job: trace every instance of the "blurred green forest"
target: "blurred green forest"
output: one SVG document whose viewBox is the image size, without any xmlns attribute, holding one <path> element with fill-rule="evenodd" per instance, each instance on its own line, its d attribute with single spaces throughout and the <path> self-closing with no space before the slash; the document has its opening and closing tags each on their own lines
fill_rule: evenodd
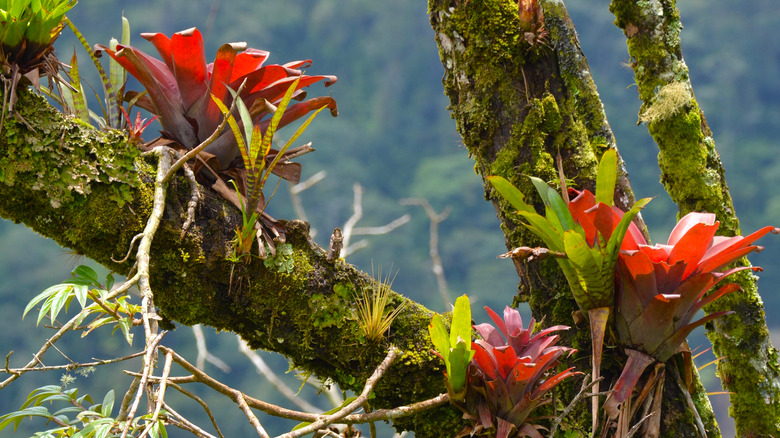
<svg viewBox="0 0 780 438">
<path fill-rule="evenodd" d="M 319 116 L 304 136 L 318 151 L 299 160 L 304 166 L 304 179 L 323 169 L 328 177 L 301 195 L 310 222 L 319 232 L 315 240 L 324 246 L 333 227 L 341 227 L 352 213 L 353 183 L 364 186 L 362 227 L 383 225 L 408 212 L 412 221 L 387 235 L 366 237 L 370 246 L 350 256 L 348 261 L 369 272 L 381 266 L 384 273 L 398 271 L 393 288 L 435 310 L 448 310 L 439 296 L 429 257 L 429 222 L 421 207 L 401 205 L 401 198 L 425 198 L 439 212 L 450 206 L 453 210 L 440 226 L 440 251 L 452 298 L 468 292 L 477 318 L 484 317 L 479 307 L 488 305 L 498 310 L 512 301 L 517 282 L 512 263 L 495 257 L 506 250 L 492 206 L 483 199 L 483 189 L 446 109 L 448 102 L 441 88 L 442 69 L 423 0 L 301 0 L 271 1 L 180 0 L 119 2 L 107 0 L 82 0 L 69 15 L 90 43 L 107 43 L 110 36 L 119 37 L 121 13 L 130 19 L 133 44 L 154 54 L 152 46 L 137 35 L 141 32 L 173 33 L 196 25 L 204 35 L 208 60 L 224 42 L 247 41 L 249 46 L 270 51 L 272 64 L 312 58 L 309 74 L 336 74 L 340 81 L 328 89 L 315 85 L 309 95 L 331 94 L 338 101 L 340 117 Z M 780 128 L 780 41 L 774 32 L 780 25 L 780 10 L 770 0 L 747 0 L 737 4 L 723 0 L 689 0 L 679 3 L 683 22 L 683 48 L 697 97 L 712 129 L 745 233 L 767 224 L 780 225 L 780 193 L 772 189 L 780 183 L 780 161 L 775 139 Z M 643 213 L 655 240 L 664 240 L 676 221 L 676 208 L 660 186 L 655 147 L 644 126 L 637 126 L 638 102 L 622 33 L 613 25 L 607 2 L 578 0 L 567 3 L 638 197 L 657 196 Z M 69 256 L 66 251 L 21 226 L 0 221 L 1 316 L 6 323 L 0 335 L 0 352 L 15 350 L 10 366 L 23 365 L 50 332 L 35 326 L 33 315 L 21 321 L 21 312 L 29 299 L 47 287 L 65 279 L 72 268 L 87 261 Z M 220 380 L 254 394 L 269 393 L 268 385 L 237 352 L 235 337 L 207 330 L 210 349 L 233 367 L 229 374 L 207 367 Z M 780 318 L 771 311 L 780 301 L 770 286 L 780 281 L 780 242 L 768 237 L 765 251 L 751 258 L 754 264 L 762 266 L 761 289 L 771 327 L 780 329 Z M 89 352 L 78 339 L 65 339 L 63 345 L 74 360 L 121 355 L 129 351 L 121 336 L 98 332 L 90 336 Z M 0 413 L 16 410 L 32 388 L 58 382 L 60 374 L 27 375 L 2 391 Z M 230 420 L 220 422 L 226 436 L 241 436 L 251 431 L 239 410 L 218 398 L 213 403 Z M 100 372 L 90 377 L 79 377 L 74 385 L 87 388 L 99 400 L 111 386 L 122 392 L 115 376 Z M 186 327 L 167 336 L 166 343 L 180 346 L 186 357 L 194 360 L 194 340 Z M 274 217 L 295 217 L 283 186 L 268 208 Z M 78 43 L 66 28 L 56 46 L 60 58 L 68 61 Z M 725 437 L 730 433 L 725 411 L 727 396 L 712 397 L 720 411 Z M 288 367 L 283 358 L 269 355 L 267 360 L 283 371 Z M 85 52 L 78 48 L 81 70 L 91 70 Z M 290 423 L 267 426 L 271 435 L 289 429 Z M 283 376 L 296 390 L 300 383 L 289 373 Z M 46 363 L 63 362 L 50 351 Z M 700 333 L 691 347 L 707 343 Z M 716 388 L 711 366 L 707 380 Z M 194 405 L 189 415 L 202 415 Z M 96 74 L 90 82 L 98 89 Z M 15 435 L 7 429 L 0 437 Z"/>
</svg>

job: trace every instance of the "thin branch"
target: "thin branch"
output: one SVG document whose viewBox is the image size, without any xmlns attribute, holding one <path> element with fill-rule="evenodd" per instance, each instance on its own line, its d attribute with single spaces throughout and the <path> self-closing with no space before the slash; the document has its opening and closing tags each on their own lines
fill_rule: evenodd
<svg viewBox="0 0 780 438">
<path fill-rule="evenodd" d="M 202 328 L 201 324 L 196 324 L 191 327 L 196 340 L 196 345 L 198 353 L 196 361 L 196 366 L 201 369 L 205 368 L 205 363 L 208 362 L 215 366 L 223 372 L 227 373 L 231 370 L 230 366 L 219 358 L 209 352 L 206 343 L 205 337 Z"/>
<path fill-rule="evenodd" d="M 270 438 L 270 437 L 262 426 L 257 418 L 251 410 L 247 404 L 242 393 L 237 391 L 235 401 L 247 417 L 249 421 L 255 428 L 259 436 L 263 438 Z"/>
<path fill-rule="evenodd" d="M 353 229 L 357 223 L 362 217 L 363 213 L 362 204 L 363 187 L 358 183 L 356 181 L 353 185 L 353 213 L 344 224 L 342 228 L 343 242 L 343 246 L 345 249 L 349 247 L 349 242 L 351 238 Z"/>
<path fill-rule="evenodd" d="M 5 368 L 4 372 L 11 374 L 40 371 L 65 370 L 70 371 L 75 369 L 91 367 L 115 363 L 124 361 L 139 357 L 145 354 L 145 351 L 140 351 L 130 355 L 118 358 L 103 360 L 99 360 L 92 362 L 78 363 L 74 362 L 66 365 L 46 366 L 26 368 Z"/>
<path fill-rule="evenodd" d="M 156 352 L 156 347 L 162 339 L 166 332 L 162 332 L 149 342 L 145 350 L 143 372 L 139 382 L 137 391 L 129 412 L 126 418 L 126 423 L 121 435 L 120 438 L 125 438 L 137 410 L 142 395 L 147 385 L 149 376 L 151 372 L 153 362 L 153 358 Z"/>
<path fill-rule="evenodd" d="M 583 381 L 579 392 L 564 409 L 561 414 L 554 419 L 551 426 L 549 436 L 554 436 L 563 419 L 570 414 L 574 407 L 586 397 L 597 397 L 597 396 L 609 394 L 612 391 L 597 393 L 592 393 L 590 392 L 593 387 L 603 380 L 603 376 L 590 382 L 590 375 L 585 374 Z M 595 435 L 595 430 L 591 432 Z"/>
<path fill-rule="evenodd" d="M 449 307 L 452 303 L 449 294 L 448 287 L 441 257 L 439 253 L 439 241 L 438 228 L 439 224 L 447 218 L 451 211 L 451 207 L 446 207 L 441 213 L 437 213 L 426 199 L 416 198 L 407 198 L 400 201 L 402 205 L 417 205 L 423 208 L 430 221 L 429 230 L 429 254 L 433 264 L 432 270 L 437 280 L 438 289 L 445 306 Z"/>
<path fill-rule="evenodd" d="M 165 361 L 158 391 L 157 392 L 155 409 L 152 416 L 145 429 L 139 438 L 142 438 L 149 433 L 157 420 L 164 401 L 165 394 L 168 383 L 168 376 L 169 376 L 172 363 L 172 356 L 170 353 L 166 353 L 165 357 Z"/>
<path fill-rule="evenodd" d="M 297 218 L 305 222 L 309 222 L 300 195 L 304 191 L 309 189 L 321 181 L 327 176 L 327 172 L 325 170 L 321 170 L 304 181 L 294 185 L 290 185 L 289 188 L 290 199 L 292 204 L 293 210 Z M 315 228 L 310 228 L 309 233 L 310 237 L 314 238 L 317 232 Z"/>
<path fill-rule="evenodd" d="M 353 186 L 353 213 L 344 224 L 342 228 L 343 242 L 343 250 L 341 256 L 344 258 L 353 253 L 368 246 L 367 241 L 360 241 L 350 246 L 350 239 L 356 235 L 377 235 L 386 234 L 410 221 L 410 216 L 406 214 L 398 218 L 383 226 L 373 227 L 365 227 L 357 228 L 356 226 L 363 215 L 362 199 L 364 191 L 362 186 L 356 182 Z"/>
<path fill-rule="evenodd" d="M 163 402 L 163 405 L 166 410 L 175 420 L 181 424 L 174 424 L 178 427 L 182 428 L 202 438 L 217 438 L 207 432 L 188 420 L 180 414 L 167 404 Z M 220 433 L 217 427 L 217 431 L 221 438 L 225 437 Z"/>
<path fill-rule="evenodd" d="M 264 376 L 273 387 L 284 397 L 304 411 L 313 412 L 319 411 L 320 409 L 301 398 L 296 396 L 295 392 L 285 385 L 273 371 L 265 362 L 260 355 L 250 348 L 244 340 L 237 336 L 239 352 L 245 355 L 252 363 L 255 367 L 258 373 Z"/>
<path fill-rule="evenodd" d="M 675 367 L 669 367 L 674 378 L 675 382 L 678 386 L 688 406 L 688 410 L 693 413 L 695 422 L 698 430 L 702 437 L 706 437 L 707 436 L 705 427 L 688 390 L 679 373 Z"/>
<path fill-rule="evenodd" d="M 222 438 L 224 438 L 212 412 L 208 404 L 199 397 L 183 388 L 178 384 L 174 383 L 173 379 L 169 379 L 169 386 L 170 386 L 178 391 L 182 394 L 190 398 L 196 402 L 201 405 L 201 406 L 209 417 L 212 424 L 218 435 Z M 165 409 L 169 410 L 168 408 Z"/>
<path fill-rule="evenodd" d="M 280 438 L 297 438 L 308 434 L 326 427 L 331 424 L 335 423 L 357 409 L 368 401 L 370 393 L 383 374 L 385 373 L 399 353 L 395 347 L 391 347 L 386 357 L 382 362 L 375 370 L 371 377 L 367 380 L 363 390 L 359 396 L 353 401 L 332 415 L 321 417 L 316 421 L 304 427 L 280 436 Z"/>
</svg>

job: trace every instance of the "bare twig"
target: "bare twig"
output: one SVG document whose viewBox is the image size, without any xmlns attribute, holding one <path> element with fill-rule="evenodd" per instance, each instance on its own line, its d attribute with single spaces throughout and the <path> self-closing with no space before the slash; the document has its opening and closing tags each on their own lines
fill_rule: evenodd
<svg viewBox="0 0 780 438">
<path fill-rule="evenodd" d="M 304 181 L 294 185 L 289 186 L 290 199 L 292 204 L 293 210 L 297 218 L 303 221 L 308 222 L 307 216 L 301 200 L 300 193 L 309 189 L 321 181 L 327 176 L 327 172 L 325 170 L 321 170 Z M 309 234 L 312 239 L 316 236 L 316 229 L 310 227 Z"/>
<path fill-rule="evenodd" d="M 341 255 L 344 259 L 358 250 L 368 246 L 367 241 L 360 241 L 350 246 L 350 241 L 353 236 L 360 235 L 377 235 L 386 234 L 403 225 L 410 220 L 410 215 L 404 215 L 383 226 L 375 227 L 368 227 L 356 228 L 356 225 L 363 216 L 362 199 L 364 191 L 362 186 L 358 183 L 354 183 L 353 188 L 353 214 L 348 219 L 342 227 L 343 243 L 343 251 Z"/>
<path fill-rule="evenodd" d="M 149 341 L 145 351 L 143 372 L 139 382 L 135 397 L 127 415 L 127 420 L 121 436 L 119 438 L 124 438 L 127 434 L 138 407 L 142 395 L 146 387 L 151 370 L 153 366 L 153 361 L 156 354 L 156 348 L 159 343 L 166 332 L 158 333 L 156 337 Z"/>
<path fill-rule="evenodd" d="M 231 369 L 229 365 L 208 351 L 205 338 L 202 327 L 199 323 L 191 327 L 196 341 L 196 345 L 198 353 L 198 356 L 196 360 L 196 366 L 201 369 L 204 369 L 206 361 L 215 366 L 223 372 L 228 373 Z"/>
<path fill-rule="evenodd" d="M 178 384 L 173 382 L 174 379 L 169 379 L 169 386 L 170 386 L 178 391 L 182 394 L 190 398 L 199 404 L 200 404 L 208 416 L 213 426 L 220 438 L 224 438 L 212 412 L 208 404 L 199 397 L 183 388 Z M 165 409 L 169 410 L 168 408 Z"/>
<path fill-rule="evenodd" d="M 164 401 L 166 389 L 168 384 L 168 379 L 172 362 L 172 356 L 169 352 L 165 357 L 165 361 L 159 387 L 156 396 L 155 408 L 152 417 L 146 425 L 145 429 L 139 437 L 142 438 L 148 435 L 158 418 Z"/>
<path fill-rule="evenodd" d="M 304 411 L 313 412 L 319 411 L 320 409 L 301 398 L 296 396 L 295 392 L 282 382 L 276 374 L 271 369 L 257 352 L 253 351 L 244 340 L 237 336 L 239 352 L 245 355 L 253 364 L 258 372 L 265 377 L 272 386 L 284 397 Z"/>
<path fill-rule="evenodd" d="M 265 438 L 270 438 L 270 437 L 262 426 L 257 418 L 251 410 L 247 404 L 242 393 L 241 392 L 237 392 L 235 401 L 247 417 L 249 420 L 250 424 L 252 424 L 260 437 Z"/>
<path fill-rule="evenodd" d="M 171 423 L 177 426 L 186 430 L 201 438 L 216 438 L 207 432 L 188 420 L 167 404 L 163 403 L 164 407 L 171 417 L 177 421 Z M 217 427 L 217 431 L 220 437 L 223 438 L 225 437 L 220 433 Z"/>
<path fill-rule="evenodd" d="M 115 363 L 124 361 L 144 355 L 145 351 L 140 351 L 130 355 L 118 358 L 103 360 L 98 360 L 91 362 L 78 363 L 76 362 L 64 365 L 46 366 L 23 368 L 5 368 L 4 372 L 11 374 L 40 371 L 65 370 L 70 371 L 75 369 L 91 367 Z"/>
<path fill-rule="evenodd" d="M 570 414 L 574 407 L 586 397 L 597 397 L 597 396 L 609 394 L 609 392 L 593 393 L 590 392 L 593 387 L 603 380 L 603 377 L 599 377 L 598 379 L 591 381 L 590 375 L 585 374 L 580 390 L 577 394 L 558 416 L 552 421 L 549 436 L 554 436 L 563 419 Z M 596 431 L 592 431 L 595 437 Z"/>
<path fill-rule="evenodd" d="M 392 363 L 397 356 L 399 352 L 395 347 L 391 347 L 386 357 L 367 380 L 363 390 L 359 396 L 353 401 L 332 415 L 321 417 L 316 421 L 307 426 L 280 436 L 280 438 L 297 438 L 326 427 L 331 424 L 335 423 L 357 409 L 368 401 L 368 397 L 373 388 Z"/>
<path fill-rule="evenodd" d="M 439 253 L 439 239 L 438 230 L 439 224 L 447 218 L 451 211 L 451 207 L 446 207 L 441 213 L 437 213 L 426 199 L 416 198 L 407 198 L 400 201 L 402 205 L 417 205 L 423 208 L 430 221 L 429 230 L 429 253 L 433 264 L 432 270 L 437 280 L 438 289 L 445 306 L 449 307 L 452 303 L 450 298 L 445 274 L 441 257 Z"/>
<path fill-rule="evenodd" d="M 701 418 L 686 387 L 679 373 L 675 367 L 668 367 L 670 368 L 676 384 L 677 384 L 688 406 L 690 412 L 694 413 L 694 418 L 697 427 L 702 437 L 706 437 L 706 431 Z"/>
</svg>

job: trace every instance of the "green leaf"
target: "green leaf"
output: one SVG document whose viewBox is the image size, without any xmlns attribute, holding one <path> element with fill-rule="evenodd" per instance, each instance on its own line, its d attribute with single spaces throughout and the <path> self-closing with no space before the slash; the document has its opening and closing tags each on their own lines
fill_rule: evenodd
<svg viewBox="0 0 780 438">
<path fill-rule="evenodd" d="M 614 195 L 617 176 L 617 153 L 615 149 L 608 149 L 603 155 L 599 165 L 596 183 L 596 191 L 595 195 L 596 201 L 610 206 L 614 205 Z"/>
<path fill-rule="evenodd" d="M 434 314 L 429 325 L 429 331 L 434 348 L 442 355 L 445 364 L 449 364 L 449 355 L 450 351 L 449 334 L 440 315 Z"/>
<path fill-rule="evenodd" d="M 211 94 L 212 101 L 218 106 L 224 117 L 228 117 L 228 123 L 235 138 L 238 144 L 245 166 L 247 166 L 251 163 L 248 156 L 245 143 L 243 137 L 235 119 L 229 112 L 229 110 L 220 99 L 218 99 L 215 95 Z"/>
<path fill-rule="evenodd" d="M 468 365 L 475 353 L 462 339 L 450 352 L 450 361 L 451 365 L 448 375 L 448 383 L 453 397 L 458 400 L 462 399 L 465 393 L 467 379 L 466 378 Z"/>
<path fill-rule="evenodd" d="M 71 110 L 75 116 L 85 123 L 89 123 L 90 118 L 88 106 L 86 102 L 86 95 L 80 79 L 76 52 L 74 51 L 71 61 L 71 68 L 70 72 L 72 85 L 78 92 L 73 94 L 72 97 L 73 106 Z"/>
<path fill-rule="evenodd" d="M 456 300 L 453 312 L 452 324 L 449 339 L 450 348 L 454 348 L 460 340 L 465 341 L 467 350 L 471 350 L 471 337 L 472 333 L 471 316 L 471 311 L 468 296 L 464 294 L 456 299 Z"/>
<path fill-rule="evenodd" d="M 549 187 L 548 199 L 550 203 L 549 207 L 555 214 L 562 227 L 562 231 L 570 230 L 575 228 L 575 223 L 567 204 L 558 193 L 553 188 Z"/>
<path fill-rule="evenodd" d="M 550 250 L 561 252 L 564 251 L 563 247 L 562 234 L 557 230 L 553 226 L 548 219 L 534 212 L 535 213 L 518 212 L 528 223 L 527 228 L 543 240 Z"/>
<path fill-rule="evenodd" d="M 112 411 L 114 402 L 115 400 L 114 391 L 110 390 L 104 397 L 103 401 L 101 405 L 101 414 L 106 417 L 110 416 Z"/>
<path fill-rule="evenodd" d="M 585 297 L 575 297 L 581 307 L 590 308 L 610 305 L 613 295 L 613 273 L 614 267 L 606 272 L 603 268 L 604 258 L 599 250 L 589 247 L 584 236 L 574 231 L 567 231 L 564 235 L 564 243 L 566 255 L 575 269 L 582 288 L 585 292 Z"/>
<path fill-rule="evenodd" d="M 40 302 L 48 298 L 59 291 L 64 288 L 70 288 L 73 286 L 69 284 L 57 284 L 59 285 L 52 286 L 48 288 L 36 296 L 28 303 L 23 312 L 22 318 L 24 318 L 28 312 Z M 39 322 L 41 318 L 39 318 L 38 321 Z"/>
<path fill-rule="evenodd" d="M 52 417 L 47 408 L 40 406 L 33 407 L 27 408 L 1 416 L 0 417 L 0 430 L 2 430 L 11 423 L 14 423 L 14 432 L 16 430 L 23 419 L 34 416 L 51 419 Z"/>
<path fill-rule="evenodd" d="M 533 207 L 525 203 L 523 193 L 503 177 L 499 176 L 487 176 L 488 180 L 503 198 L 505 198 L 515 210 L 531 213 L 536 213 Z"/>
</svg>

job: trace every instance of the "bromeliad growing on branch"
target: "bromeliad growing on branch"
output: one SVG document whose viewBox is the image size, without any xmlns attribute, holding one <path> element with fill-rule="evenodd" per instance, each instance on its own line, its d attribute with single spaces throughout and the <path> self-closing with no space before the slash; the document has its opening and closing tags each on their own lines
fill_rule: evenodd
<svg viewBox="0 0 780 438">
<path fill-rule="evenodd" d="M 131 46 L 118 45 L 116 51 L 101 45 L 96 46 L 97 51 L 104 51 L 119 63 L 144 86 L 149 95 L 138 99 L 137 104 L 159 116 L 164 136 L 191 150 L 214 132 L 222 118 L 222 113 L 211 97 L 212 95 L 229 107 L 233 98 L 228 89 L 237 89 L 246 81 L 240 96 L 252 115 L 251 124 L 258 124 L 264 132 L 270 122 L 270 114 L 293 82 L 300 78 L 292 99 L 301 100 L 307 95 L 303 88 L 324 79 L 326 87 L 337 81 L 335 76 L 304 76 L 299 69 L 309 66 L 310 60 L 292 62 L 282 65 L 263 65 L 270 52 L 246 47 L 246 43 L 228 43 L 220 47 L 213 63 L 207 64 L 201 34 L 195 27 L 175 34 L 170 38 L 160 33 L 145 33 L 140 35 L 155 46 L 162 60 L 153 57 Z M 232 131 L 228 130 L 205 150 L 216 157 L 220 170 L 228 168 L 241 154 Z M 328 106 L 333 116 L 337 115 L 336 101 L 329 97 L 316 97 L 289 107 L 279 123 L 279 128 L 314 110 Z M 128 93 L 128 99 L 134 94 Z"/>
<path fill-rule="evenodd" d="M 780 234 L 780 229 L 767 226 L 747 236 L 714 236 L 719 225 L 714 214 L 693 212 L 682 218 L 672 232 L 666 244 L 648 245 L 642 237 L 621 252 L 618 267 L 619 279 L 617 297 L 616 328 L 620 342 L 629 351 L 629 359 L 618 382 L 616 391 L 607 401 L 605 405 L 612 416 L 618 415 L 618 406 L 628 398 L 636 382 L 647 366 L 655 361 L 666 362 L 678 351 L 687 350 L 684 340 L 693 329 L 729 312 L 716 312 L 691 322 L 701 308 L 727 294 L 739 290 L 737 284 L 728 284 L 707 294 L 712 288 L 726 277 L 740 271 L 761 268 L 743 267 L 721 270 L 726 266 L 753 251 L 759 251 L 763 248 L 752 243 L 769 233 Z"/>
<path fill-rule="evenodd" d="M 484 308 L 497 327 L 486 323 L 474 327 L 483 339 L 474 342 L 475 355 L 468 367 L 468 382 L 466 398 L 461 407 L 474 422 L 473 428 L 461 434 L 495 430 L 495 436 L 500 438 L 521 436 L 542 437 L 538 430 L 541 426 L 534 424 L 531 415 L 536 408 L 552 401 L 548 393 L 557 385 L 567 378 L 581 373 L 575 372 L 570 368 L 556 374 L 550 371 L 559 364 L 559 358 L 565 354 L 569 355 L 576 351 L 570 348 L 555 345 L 560 337 L 552 332 L 569 329 L 565 326 L 554 326 L 533 334 L 535 321 L 532 319 L 527 330 L 523 325 L 522 319 L 518 311 L 507 306 L 504 311 L 504 320 L 488 307 Z"/>
<path fill-rule="evenodd" d="M 536 177 L 531 179 L 545 205 L 545 216 L 540 215 L 525 202 L 523 193 L 501 177 L 492 176 L 487 178 L 502 196 L 514 207 L 525 222 L 526 227 L 544 241 L 549 250 L 565 255 L 556 259 L 566 278 L 574 298 L 582 312 L 587 315 L 590 324 L 593 358 L 593 379 L 598 380 L 600 374 L 603 340 L 611 309 L 614 305 L 615 266 L 621 247 L 625 247 L 624 239 L 629 242 L 642 237 L 631 221 L 651 199 L 641 199 L 625 214 L 614 206 L 614 193 L 617 175 L 617 153 L 612 148 L 603 154 L 599 167 L 595 195 L 586 190 L 581 192 L 573 191 L 577 196 L 573 201 L 567 203 L 555 190 Z M 597 425 L 597 398 L 593 396 L 593 430 Z M 599 391 L 598 384 L 594 388 L 594 393 Z"/>
<path fill-rule="evenodd" d="M 505 308 L 503 321 L 492 309 L 484 308 L 499 329 L 490 324 L 482 324 L 472 327 L 484 338 L 471 343 L 471 314 L 468 299 L 465 295 L 456 300 L 451 329 L 449 335 L 440 316 L 435 315 L 429 327 L 432 341 L 438 354 L 447 366 L 447 387 L 451 402 L 464 412 L 464 418 L 471 420 L 473 424 L 462 431 L 458 436 L 491 434 L 500 438 L 529 436 L 542 438 L 539 431 L 542 427 L 532 423 L 534 419 L 529 416 L 536 408 L 552 401 L 548 394 L 550 390 L 567 378 L 580 373 L 568 369 L 553 375 L 549 370 L 558 365 L 560 356 L 576 351 L 570 348 L 555 345 L 560 336 L 550 334 L 560 330 L 568 330 L 567 326 L 554 326 L 533 334 L 534 320 L 525 328 L 518 311 L 509 307 Z"/>
</svg>

